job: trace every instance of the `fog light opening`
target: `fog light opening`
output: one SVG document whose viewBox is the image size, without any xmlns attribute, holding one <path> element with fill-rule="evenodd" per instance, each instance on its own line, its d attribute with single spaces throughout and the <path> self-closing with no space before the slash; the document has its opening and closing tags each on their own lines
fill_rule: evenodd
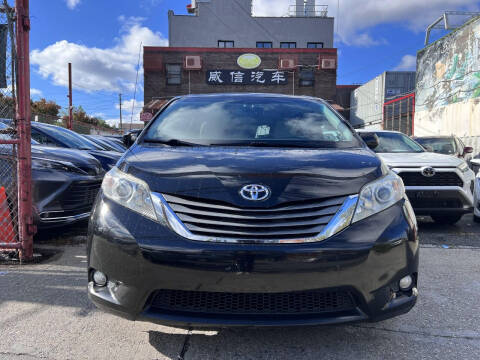
<svg viewBox="0 0 480 360">
<path fill-rule="evenodd" d="M 409 291 L 413 284 L 413 281 L 412 276 L 408 275 L 399 280 L 399 288 L 403 291 Z"/>
<path fill-rule="evenodd" d="M 108 279 L 107 281 L 107 276 L 103 273 L 99 271 L 94 271 L 93 276 L 93 280 L 95 285 L 101 287 L 106 286 Z"/>
</svg>

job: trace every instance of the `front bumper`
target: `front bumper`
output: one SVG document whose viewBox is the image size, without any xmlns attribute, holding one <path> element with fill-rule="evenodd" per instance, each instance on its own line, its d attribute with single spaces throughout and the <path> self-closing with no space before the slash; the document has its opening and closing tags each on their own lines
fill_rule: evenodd
<svg viewBox="0 0 480 360">
<path fill-rule="evenodd" d="M 183 326 L 260 326 L 329 324 L 364 320 L 377 321 L 407 312 L 414 306 L 417 296 L 416 290 L 403 292 L 398 289 L 398 280 L 407 275 L 413 275 L 415 288 L 418 269 L 418 245 L 416 223 L 408 214 L 403 200 L 385 211 L 352 225 L 329 239 L 316 243 L 284 244 L 278 245 L 213 243 L 187 240 L 160 225 L 122 207 L 100 195 L 90 221 L 88 241 L 89 277 L 88 296 L 98 307 L 129 319 Z M 203 311 L 193 310 L 188 298 L 182 300 L 183 309 L 159 308 L 155 297 L 160 292 L 173 292 L 180 293 L 205 294 L 206 298 L 260 298 L 270 300 L 278 296 L 294 298 L 299 294 L 316 292 L 349 294 L 353 306 L 306 313 L 291 311 L 277 313 L 263 309 L 256 312 L 221 311 L 221 305 L 214 310 Z M 103 271 L 110 279 L 107 287 L 97 287 L 92 280 L 93 270 Z M 245 307 L 241 299 L 234 309 Z M 215 306 L 210 302 L 207 307 L 212 310 Z"/>
</svg>

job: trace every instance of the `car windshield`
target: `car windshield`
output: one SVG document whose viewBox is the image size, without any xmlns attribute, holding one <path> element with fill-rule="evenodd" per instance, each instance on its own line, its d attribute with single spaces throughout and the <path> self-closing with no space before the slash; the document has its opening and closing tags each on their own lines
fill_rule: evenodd
<svg viewBox="0 0 480 360">
<path fill-rule="evenodd" d="M 446 138 L 417 138 L 416 141 L 428 149 L 436 153 L 449 154 L 455 154 L 456 150 L 455 142 L 453 138 L 450 137 Z"/>
<path fill-rule="evenodd" d="M 95 144 L 81 135 L 76 133 L 72 131 L 61 127 L 55 126 L 43 126 L 38 129 L 45 133 L 51 137 L 58 140 L 66 145 L 70 148 L 85 150 L 103 150 L 101 147 Z"/>
<path fill-rule="evenodd" d="M 378 137 L 379 141 L 379 145 L 373 149 L 376 153 L 419 153 L 425 151 L 422 147 L 413 140 L 404 134 L 392 132 L 374 132 Z"/>
<path fill-rule="evenodd" d="M 351 130 L 338 115 L 322 102 L 314 99 L 265 96 L 233 96 L 225 96 L 185 97 L 174 102 L 154 120 L 142 140 L 146 142 L 165 142 L 171 145 L 269 146 L 289 146 L 335 148 L 361 147 L 361 144 Z"/>
<path fill-rule="evenodd" d="M 3 140 L 11 140 L 13 139 L 10 133 L 9 132 L 7 133 L 0 133 L 0 139 Z M 10 126 L 2 122 L 0 122 L 0 131 L 3 131 L 10 128 Z M 39 145 L 39 143 L 33 139 L 31 139 L 31 144 L 34 145 Z"/>
</svg>

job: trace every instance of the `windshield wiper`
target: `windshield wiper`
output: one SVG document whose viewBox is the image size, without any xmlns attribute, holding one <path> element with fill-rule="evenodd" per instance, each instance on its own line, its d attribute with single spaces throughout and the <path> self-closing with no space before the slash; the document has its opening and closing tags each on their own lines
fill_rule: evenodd
<svg viewBox="0 0 480 360">
<path fill-rule="evenodd" d="M 276 142 L 254 141 L 247 141 L 243 142 L 221 143 L 213 143 L 210 145 L 219 146 L 236 146 L 259 147 L 268 147 L 281 148 L 285 147 L 300 148 L 315 148 L 320 147 L 309 143 L 299 143 L 291 142 L 293 143 L 285 142 Z"/>
<path fill-rule="evenodd" d="M 144 139 L 143 141 L 146 143 L 155 143 L 162 144 L 170 146 L 204 146 L 204 145 L 196 143 L 187 142 L 182 140 L 176 139 L 163 140 L 153 139 Z"/>
</svg>

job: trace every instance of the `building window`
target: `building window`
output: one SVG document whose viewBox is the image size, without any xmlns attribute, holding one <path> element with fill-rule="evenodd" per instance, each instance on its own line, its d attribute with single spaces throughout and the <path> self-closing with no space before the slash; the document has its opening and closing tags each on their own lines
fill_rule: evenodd
<svg viewBox="0 0 480 360">
<path fill-rule="evenodd" d="M 324 47 L 324 43 L 322 42 L 308 42 L 307 44 L 307 48 L 322 48 Z"/>
<path fill-rule="evenodd" d="M 259 48 L 272 48 L 272 42 L 256 42 L 256 47 Z"/>
<path fill-rule="evenodd" d="M 166 64 L 166 73 L 167 85 L 177 85 L 181 84 L 181 64 Z"/>
<path fill-rule="evenodd" d="M 280 48 L 296 48 L 296 42 L 281 42 L 280 44 Z"/>
<path fill-rule="evenodd" d="M 218 48 L 234 48 L 234 41 L 233 41 L 227 40 L 229 41 L 223 40 L 218 40 Z"/>
<path fill-rule="evenodd" d="M 301 69 L 299 73 L 299 86 L 307 86 L 305 87 L 311 86 L 309 87 L 314 86 L 315 79 L 315 75 L 313 70 L 309 69 Z"/>
</svg>

